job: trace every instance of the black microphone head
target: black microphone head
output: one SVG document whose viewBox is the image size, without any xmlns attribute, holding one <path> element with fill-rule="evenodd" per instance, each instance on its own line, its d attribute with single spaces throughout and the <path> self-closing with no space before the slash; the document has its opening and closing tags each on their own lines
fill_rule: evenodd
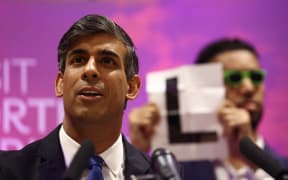
<svg viewBox="0 0 288 180">
<path fill-rule="evenodd" d="M 166 180 L 179 180 L 181 179 L 178 171 L 178 165 L 175 157 L 172 152 L 163 148 L 159 148 L 155 150 L 154 151 L 151 158 L 152 168 L 154 171 L 160 175 L 161 179 Z"/>
<path fill-rule="evenodd" d="M 89 158 L 94 155 L 95 152 L 94 145 L 90 140 L 85 140 L 81 145 L 81 146 L 76 153 L 69 167 L 65 172 L 63 176 L 62 180 L 78 180 L 85 169 L 89 167 Z"/>
<path fill-rule="evenodd" d="M 276 160 L 267 153 L 261 149 L 255 144 L 252 141 L 249 137 L 244 137 L 240 139 L 240 143 L 239 145 L 240 151 L 245 157 L 256 165 L 264 170 L 270 175 L 276 179 L 282 179 L 281 176 L 282 178 L 284 172 L 283 167 L 279 164 L 277 160 Z"/>
</svg>

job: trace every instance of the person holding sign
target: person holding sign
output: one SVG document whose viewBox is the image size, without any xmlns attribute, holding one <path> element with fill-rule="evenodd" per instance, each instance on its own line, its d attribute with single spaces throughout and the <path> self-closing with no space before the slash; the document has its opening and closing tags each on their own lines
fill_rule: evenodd
<svg viewBox="0 0 288 180">
<path fill-rule="evenodd" d="M 269 175 L 259 168 L 245 159 L 239 151 L 239 141 L 242 137 L 246 136 L 250 137 L 253 141 L 265 151 L 269 153 L 283 165 L 288 167 L 288 160 L 277 155 L 269 146 L 257 132 L 257 128 L 261 120 L 263 109 L 264 83 L 266 72 L 260 67 L 258 51 L 249 43 L 243 40 L 239 39 L 222 38 L 209 44 L 201 50 L 196 60 L 196 64 L 215 63 L 222 63 L 223 67 L 224 80 L 226 92 L 224 101 L 218 111 L 218 119 L 222 127 L 224 136 L 227 142 L 228 152 L 228 156 L 224 159 L 213 161 L 199 161 L 183 162 L 184 168 L 184 179 L 217 179 L 221 180 L 230 179 L 272 179 Z M 160 114 L 159 109 L 155 103 L 151 102 L 141 107 L 133 110 L 129 113 L 130 131 L 130 136 L 132 144 L 147 153 L 151 147 L 151 142 L 155 133 L 157 124 L 159 124 Z M 183 153 L 190 153 L 183 149 Z"/>
</svg>

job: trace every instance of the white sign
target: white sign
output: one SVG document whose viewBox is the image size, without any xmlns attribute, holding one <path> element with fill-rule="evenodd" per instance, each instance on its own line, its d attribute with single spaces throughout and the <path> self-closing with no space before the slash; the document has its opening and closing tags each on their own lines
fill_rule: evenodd
<svg viewBox="0 0 288 180">
<path fill-rule="evenodd" d="M 168 149 L 174 153 L 177 159 L 181 161 L 200 160 L 206 160 L 221 159 L 227 156 L 227 146 L 222 135 L 222 128 L 217 119 L 217 111 L 224 99 L 225 95 L 225 89 L 223 81 L 223 69 L 222 64 L 214 63 L 199 65 L 187 65 L 172 69 L 149 73 L 147 76 L 147 92 L 149 97 L 149 101 L 157 104 L 160 109 L 161 115 L 161 122 L 158 127 L 156 136 L 153 140 L 152 145 L 153 150 L 159 147 L 163 147 Z"/>
</svg>

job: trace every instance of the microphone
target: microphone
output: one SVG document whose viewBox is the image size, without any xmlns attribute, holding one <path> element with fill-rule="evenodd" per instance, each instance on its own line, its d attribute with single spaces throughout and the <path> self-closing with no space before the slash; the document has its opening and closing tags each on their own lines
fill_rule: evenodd
<svg viewBox="0 0 288 180">
<path fill-rule="evenodd" d="M 170 151 L 163 148 L 157 148 L 153 153 L 151 159 L 151 165 L 153 170 L 159 175 L 161 179 L 166 180 L 181 180 L 178 170 L 178 164 L 177 164 L 175 156 Z"/>
<path fill-rule="evenodd" d="M 81 145 L 81 146 L 76 153 L 69 167 L 65 172 L 62 178 L 62 180 L 79 180 L 81 175 L 86 168 L 89 167 L 89 158 L 93 155 L 94 155 L 95 150 L 94 149 L 94 144 L 89 140 L 85 140 Z"/>
<path fill-rule="evenodd" d="M 288 180 L 288 170 L 283 168 L 279 163 L 277 160 L 276 160 L 270 155 L 261 149 L 248 138 L 248 137 L 244 137 L 240 139 L 240 145 L 239 143 L 240 151 L 248 160 L 249 160 L 264 170 L 270 175 L 277 180 Z"/>
</svg>

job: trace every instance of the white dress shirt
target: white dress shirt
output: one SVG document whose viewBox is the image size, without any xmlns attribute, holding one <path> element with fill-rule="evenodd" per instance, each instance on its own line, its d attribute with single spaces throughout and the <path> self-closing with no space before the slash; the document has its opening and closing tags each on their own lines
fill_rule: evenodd
<svg viewBox="0 0 288 180">
<path fill-rule="evenodd" d="M 235 169 L 229 162 L 225 161 L 221 161 L 217 163 L 216 162 L 215 170 L 215 174 L 218 180 L 272 180 L 274 179 L 263 170 L 259 168 L 255 171 L 247 166 L 243 167 L 239 169 Z M 259 137 L 256 141 L 256 143 L 262 150 L 264 147 L 264 142 L 263 138 Z"/>
<path fill-rule="evenodd" d="M 124 169 L 124 149 L 122 139 L 122 135 L 120 134 L 118 138 L 114 144 L 101 154 L 98 154 L 104 161 L 102 169 L 102 173 L 105 180 L 124 180 L 124 173 L 123 175 Z M 64 156 L 66 167 L 70 167 L 69 166 L 75 154 L 80 147 L 80 144 L 78 143 L 70 137 L 68 135 L 65 131 L 62 125 L 59 132 L 59 137 L 61 146 Z M 87 177 L 89 172 L 87 169 L 83 174 L 81 179 L 87 179 Z"/>
</svg>

